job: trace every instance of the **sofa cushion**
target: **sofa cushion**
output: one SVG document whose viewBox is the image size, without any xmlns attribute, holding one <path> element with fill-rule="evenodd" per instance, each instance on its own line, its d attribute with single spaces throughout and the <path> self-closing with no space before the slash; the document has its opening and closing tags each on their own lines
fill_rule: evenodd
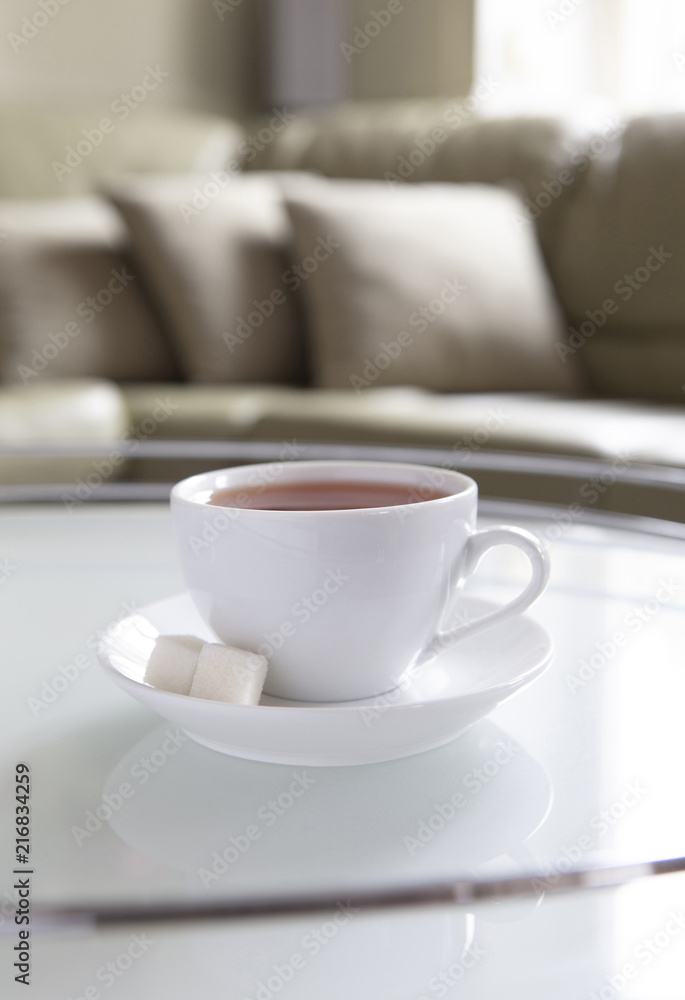
<svg viewBox="0 0 685 1000">
<path fill-rule="evenodd" d="M 683 521 L 682 493 L 647 477 L 642 486 L 626 483 L 635 462 L 685 466 L 685 418 L 680 407 L 648 406 L 608 400 L 560 399 L 538 394 L 460 394 L 443 396 L 413 387 L 373 388 L 359 395 L 353 390 L 308 389 L 286 386 L 134 385 L 123 387 L 133 425 L 141 422 L 161 396 L 171 412 L 164 436 L 218 442 L 218 450 L 201 444 L 183 458 L 137 456 L 129 473 L 140 479 L 170 481 L 231 463 L 221 448 L 222 442 L 266 442 L 261 461 L 331 457 L 331 446 L 339 458 L 354 458 L 354 444 L 405 448 L 399 460 L 441 465 L 447 461 L 476 478 L 483 496 L 515 498 L 560 504 L 550 541 L 562 534 L 567 524 L 577 523 L 579 508 L 603 509 Z M 552 457 L 561 455 L 603 460 L 605 468 L 580 465 L 566 468 Z M 373 457 L 398 460 L 398 455 L 382 447 Z M 232 461 L 254 460 L 261 454 L 257 448 L 252 454 L 234 455 Z M 307 451 L 305 442 L 321 442 L 321 448 Z M 518 453 L 538 453 L 532 464 Z M 493 461 L 486 452 L 508 452 Z"/>
<path fill-rule="evenodd" d="M 175 376 L 176 368 L 161 331 L 142 293 L 141 285 L 126 253 L 126 232 L 116 212 L 100 198 L 84 198 L 49 201 L 20 201 L 4 200 L 0 202 L 0 377 L 4 381 L 29 383 L 47 378 L 85 376 L 118 379 L 164 379 Z"/>
<path fill-rule="evenodd" d="M 596 458 L 611 462 L 618 458 L 617 470 L 634 463 L 685 466 L 685 416 L 680 408 L 610 400 L 562 399 L 541 393 L 488 393 L 441 395 L 410 386 L 374 388 L 360 395 L 350 389 L 330 390 L 283 386 L 252 385 L 212 386 L 167 384 L 122 386 L 132 427 L 141 423 L 161 397 L 166 401 L 170 415 L 164 425 L 164 438 L 182 440 L 252 440 L 282 442 L 290 458 L 297 457 L 297 445 L 308 442 L 421 446 L 448 449 L 456 465 L 478 467 L 478 455 L 488 451 L 518 452 Z"/>
<path fill-rule="evenodd" d="M 147 277 L 149 287 L 165 317 L 179 354 L 184 373 L 193 382 L 288 382 L 301 379 L 303 371 L 303 347 L 296 303 L 291 289 L 286 251 L 291 229 L 276 180 L 266 174 L 241 177 L 215 174 L 135 179 L 110 191 L 113 199 L 128 225 L 136 258 Z"/>
<path fill-rule="evenodd" d="M 555 348 L 562 338 L 562 324 L 531 229 L 514 226 L 512 218 L 520 208 L 519 198 L 503 189 L 479 185 L 426 185 L 392 188 L 382 182 L 336 181 L 301 177 L 286 186 L 288 207 L 293 221 L 295 251 L 302 268 L 302 289 L 310 315 L 313 377 L 319 387 L 356 388 L 408 384 L 439 391 L 570 390 L 575 386 L 572 366 L 562 364 Z"/>
<path fill-rule="evenodd" d="M 548 260 L 558 293 L 574 328 L 569 335 L 569 358 L 583 365 L 591 387 L 599 395 L 663 399 L 682 402 L 685 379 L 685 288 L 682 259 L 685 249 L 685 200 L 682 195 L 685 154 L 685 115 L 676 114 L 634 119 L 628 123 L 620 143 L 609 146 L 592 160 L 583 177 L 577 179 L 575 197 L 568 203 L 558 247 Z"/>
</svg>

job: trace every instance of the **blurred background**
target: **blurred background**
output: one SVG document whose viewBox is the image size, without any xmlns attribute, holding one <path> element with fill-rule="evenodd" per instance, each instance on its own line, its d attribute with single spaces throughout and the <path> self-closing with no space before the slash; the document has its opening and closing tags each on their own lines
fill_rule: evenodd
<svg viewBox="0 0 685 1000">
<path fill-rule="evenodd" d="M 0 19 L 0 482 L 77 482 L 92 463 L 32 462 L 41 447 L 109 448 L 112 441 L 311 441 L 448 447 L 471 455 L 476 434 L 485 434 L 485 450 L 567 456 L 685 467 L 685 284 L 682 280 L 685 134 L 685 4 L 671 0 L 190 0 L 4 0 Z M 289 307 L 275 310 L 289 266 L 308 260 L 318 235 L 338 232 L 313 190 L 305 196 L 318 228 L 310 235 L 280 188 L 292 171 L 336 179 L 375 179 L 377 193 L 399 184 L 397 217 L 405 218 L 416 182 L 439 183 L 448 202 L 476 184 L 497 217 L 497 226 L 464 202 L 470 223 L 440 210 L 436 233 L 411 223 L 387 253 L 387 220 L 365 210 L 348 233 L 346 208 L 335 219 L 347 249 L 294 291 Z M 359 392 L 359 379 L 412 315 L 457 275 L 471 288 L 406 359 L 374 371 L 370 392 Z M 187 467 L 132 468 L 111 461 L 110 477 L 179 479 Z M 505 426 L 494 434 L 486 423 L 494 402 L 506 410 Z M 244 329 L 252 315 L 247 346 L 233 352 L 235 331 Z M 350 312 L 344 322 L 330 305 L 332 293 Z M 371 286 L 375 295 L 364 324 L 358 318 Z M 346 355 L 332 374 L 321 359 Z M 163 422 L 158 399 L 171 400 Z M 367 270 L 357 283 L 362 251 Z M 251 181 L 237 174 L 271 173 Z"/>
<path fill-rule="evenodd" d="M 591 96 L 631 112 L 682 107 L 685 94 L 685 6 L 673 0 L 429 0 L 376 0 L 149 0 L 144 5 L 130 0 L 5 0 L 0 11 L 0 34 L 5 52 L 0 67 L 0 101 L 70 108 L 87 103 L 108 103 L 133 85 L 148 63 L 159 64 L 168 75 L 149 101 L 162 106 L 245 117 L 282 103 L 303 107 L 352 97 L 359 100 L 465 95 L 479 75 L 494 73 L 505 85 L 490 111 L 533 109 L 557 110 Z"/>
</svg>

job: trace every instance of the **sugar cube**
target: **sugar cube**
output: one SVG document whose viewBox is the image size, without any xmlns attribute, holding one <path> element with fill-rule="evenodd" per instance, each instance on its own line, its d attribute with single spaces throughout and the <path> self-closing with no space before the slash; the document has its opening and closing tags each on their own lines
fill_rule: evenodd
<svg viewBox="0 0 685 1000">
<path fill-rule="evenodd" d="M 191 697 L 248 705 L 258 705 L 266 675 L 268 663 L 264 656 L 245 650 L 224 645 L 208 643 L 202 646 L 190 692 Z"/>
<path fill-rule="evenodd" d="M 203 640 L 189 635 L 160 635 L 157 640 L 147 665 L 144 679 L 150 685 L 168 691 L 185 695 L 189 695 L 201 649 L 204 644 Z"/>
</svg>

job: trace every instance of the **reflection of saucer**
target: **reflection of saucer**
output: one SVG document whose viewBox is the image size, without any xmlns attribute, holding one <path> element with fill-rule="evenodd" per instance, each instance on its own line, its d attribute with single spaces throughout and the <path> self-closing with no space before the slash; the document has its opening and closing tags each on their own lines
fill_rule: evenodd
<svg viewBox="0 0 685 1000">
<path fill-rule="evenodd" d="M 456 740 L 431 752 L 357 769 L 287 767 L 221 757 L 193 743 L 168 724 L 160 725 L 130 750 L 111 773 L 102 792 L 105 802 L 126 783 L 136 790 L 109 819 L 109 824 L 121 839 L 142 854 L 191 877 L 198 891 L 259 896 L 278 890 L 302 893 L 351 889 L 350 872 L 359 888 L 468 878 L 483 865 L 508 855 L 503 873 L 518 873 L 520 848 L 547 816 L 552 794 L 548 773 L 518 742 L 489 720 L 481 720 Z M 215 861 L 220 877 L 198 876 L 203 867 L 212 872 Z"/>
<path fill-rule="evenodd" d="M 260 706 L 234 705 L 191 698 L 156 689 L 142 682 L 147 661 L 157 634 L 195 634 L 209 641 L 218 641 L 199 616 L 188 594 L 182 594 L 147 606 L 141 612 L 113 625 L 105 634 L 98 649 L 99 659 L 111 679 L 135 698 L 178 725 L 196 742 L 229 755 L 260 761 L 293 765 L 326 766 L 375 763 L 408 756 L 444 745 L 540 675 L 551 659 L 553 645 L 547 632 L 531 619 L 521 615 L 469 638 L 423 667 L 416 677 L 387 695 L 361 701 L 322 704 L 290 701 L 264 696 Z M 493 604 L 463 595 L 459 611 L 477 617 L 495 608 Z"/>
</svg>

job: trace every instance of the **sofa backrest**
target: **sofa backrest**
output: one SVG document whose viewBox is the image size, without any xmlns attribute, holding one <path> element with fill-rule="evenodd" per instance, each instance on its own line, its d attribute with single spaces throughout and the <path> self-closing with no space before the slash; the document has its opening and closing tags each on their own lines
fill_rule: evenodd
<svg viewBox="0 0 685 1000">
<path fill-rule="evenodd" d="M 115 102 L 111 108 L 64 112 L 13 107 L 0 107 L 0 198 L 50 198 L 93 193 L 103 181 L 122 174 L 144 172 L 157 173 L 219 170 L 236 157 L 243 138 L 243 129 L 233 122 L 217 116 L 186 112 L 121 108 Z"/>
<path fill-rule="evenodd" d="M 534 225 L 568 325 L 569 353 L 583 370 L 589 390 L 599 395 L 666 399 L 682 402 L 685 377 L 685 282 L 681 279 L 685 248 L 685 198 L 681 197 L 685 168 L 685 115 L 653 116 L 624 123 L 610 117 L 591 131 L 554 118 L 479 119 L 465 99 L 447 101 L 348 104 L 330 112 L 300 116 L 253 158 L 250 169 L 312 170 L 328 176 L 385 179 L 390 183 L 432 181 L 502 184 L 516 189 L 523 198 L 522 216 L 512 219 L 514 225 Z"/>
<path fill-rule="evenodd" d="M 682 403 L 685 399 L 685 242 L 685 114 L 673 114 L 632 119 L 612 142 L 596 144 L 596 150 L 564 206 L 563 219 L 548 261 L 553 280 L 570 322 L 569 347 L 583 367 L 591 389 L 599 395 L 660 398 Z"/>
<path fill-rule="evenodd" d="M 384 179 L 390 184 L 427 181 L 509 185 L 523 196 L 527 217 L 519 221 L 524 225 L 537 214 L 534 199 L 580 156 L 588 135 L 558 119 L 538 117 L 495 119 L 473 117 L 467 98 L 435 101 L 353 102 L 339 106 L 335 111 L 300 115 L 255 156 L 247 168 L 315 171 L 330 177 Z M 543 250 L 555 230 L 557 212 L 542 214 L 538 225 Z"/>
</svg>

